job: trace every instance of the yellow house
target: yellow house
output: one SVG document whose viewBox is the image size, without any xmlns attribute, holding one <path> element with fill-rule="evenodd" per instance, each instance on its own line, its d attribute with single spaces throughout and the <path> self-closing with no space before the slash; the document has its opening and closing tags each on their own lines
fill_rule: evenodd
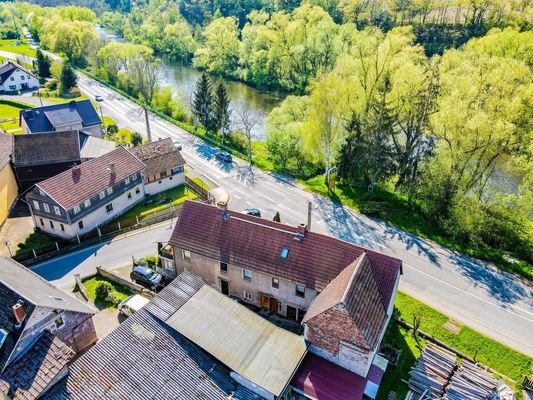
<svg viewBox="0 0 533 400">
<path fill-rule="evenodd" d="M 13 136 L 8 134 L 0 133 L 0 226 L 4 223 L 18 194 L 18 189 L 17 184 L 10 161 L 13 147 Z"/>
</svg>

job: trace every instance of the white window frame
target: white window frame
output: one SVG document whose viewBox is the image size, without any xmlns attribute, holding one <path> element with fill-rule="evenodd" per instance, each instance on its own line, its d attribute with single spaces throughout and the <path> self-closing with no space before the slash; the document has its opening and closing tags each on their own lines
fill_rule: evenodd
<svg viewBox="0 0 533 400">
<path fill-rule="evenodd" d="M 272 276 L 272 280 L 271 284 L 272 288 L 279 289 L 279 278 L 273 277 Z M 274 284 L 275 280 L 277 283 L 277 284 L 275 287 Z"/>
<path fill-rule="evenodd" d="M 188 261 L 192 260 L 191 259 L 191 255 L 190 251 L 183 249 L 182 250 L 182 254 L 183 260 Z"/>
<path fill-rule="evenodd" d="M 129 176 L 125 178 L 125 183 L 126 185 L 130 183 L 130 177 Z"/>
<path fill-rule="evenodd" d="M 35 210 L 40 210 L 40 206 L 38 201 L 34 200 L 33 201 L 33 205 Z"/>
<path fill-rule="evenodd" d="M 252 298 L 252 293 L 249 291 L 248 290 L 244 290 L 243 292 L 243 296 L 245 300 L 252 301 L 253 301 Z"/>
<path fill-rule="evenodd" d="M 243 268 L 242 272 L 242 276 L 244 280 L 248 281 L 252 281 L 253 273 L 252 271 L 247 269 Z"/>
<path fill-rule="evenodd" d="M 107 195 L 111 195 L 113 193 L 113 189 L 112 187 L 108 187 L 106 190 Z"/>
<path fill-rule="evenodd" d="M 172 261 L 168 260 L 162 260 L 164 269 L 170 271 L 174 271 L 174 266 Z"/>
<path fill-rule="evenodd" d="M 54 213 L 59 216 L 61 216 L 61 212 L 59 207 L 54 205 L 53 207 L 54 209 Z"/>
<path fill-rule="evenodd" d="M 103 191 L 99 193 L 99 197 L 101 200 L 105 198 L 106 194 L 105 195 L 105 191 Z"/>
<path fill-rule="evenodd" d="M 50 208 L 48 204 L 47 203 L 43 203 L 43 207 L 45 212 L 50 213 Z"/>
<path fill-rule="evenodd" d="M 114 210 L 112 201 L 111 203 L 106 204 L 105 209 L 106 207 L 106 213 L 110 213 Z M 110 208 L 107 207 L 111 206 L 110 207 Z"/>
<path fill-rule="evenodd" d="M 296 297 L 305 298 L 305 285 L 301 284 L 296 284 L 295 287 L 295 295 Z M 303 288 L 303 295 L 301 295 L 300 296 L 298 288 L 300 287 Z"/>
<path fill-rule="evenodd" d="M 87 208 L 91 206 L 91 201 L 90 199 L 86 199 L 84 202 L 84 207 Z"/>
</svg>

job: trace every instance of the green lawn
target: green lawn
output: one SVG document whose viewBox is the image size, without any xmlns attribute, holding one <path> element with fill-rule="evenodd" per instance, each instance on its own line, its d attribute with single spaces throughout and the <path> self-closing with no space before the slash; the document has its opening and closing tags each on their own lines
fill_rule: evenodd
<svg viewBox="0 0 533 400">
<path fill-rule="evenodd" d="M 22 133 L 22 129 L 20 129 L 19 124 L 19 116 L 20 110 L 29 108 L 33 107 L 31 105 L 17 102 L 4 100 L 0 100 L 0 120 L 10 119 L 5 121 L 0 122 L 0 129 L 8 133 L 13 134 L 18 134 Z"/>
<path fill-rule="evenodd" d="M 121 301 L 132 295 L 133 293 L 128 287 L 118 284 L 106 278 L 99 274 L 94 277 L 83 281 L 83 285 L 85 288 L 89 297 L 96 305 L 101 307 L 108 308 L 115 307 L 115 305 L 111 303 L 105 302 L 101 302 L 100 300 L 96 300 L 96 288 L 100 282 L 108 282 L 112 285 L 114 289 L 114 293 L 119 297 Z"/>
<path fill-rule="evenodd" d="M 27 237 L 23 243 L 18 244 L 18 248 L 16 251 L 16 256 L 24 254 L 32 254 L 32 248 L 39 252 L 39 250 L 44 248 L 48 249 L 55 250 L 55 245 L 56 239 L 43 233 L 40 231 L 36 230 Z"/>
<path fill-rule="evenodd" d="M 156 200 L 149 204 L 143 202 L 132 208 L 119 219 L 122 220 L 132 219 L 139 215 L 139 218 L 146 216 L 151 213 L 167 208 L 169 204 L 176 205 L 182 203 L 188 199 L 192 199 L 196 197 L 191 191 L 187 190 L 185 185 L 181 185 L 150 197 L 150 198 Z"/>
<path fill-rule="evenodd" d="M 17 45 L 17 40 L 13 39 L 4 39 L 0 41 L 0 50 L 8 52 L 15 53 L 31 57 L 36 57 L 36 50 L 27 45 L 24 40 L 21 40 L 19 45 Z"/>
</svg>

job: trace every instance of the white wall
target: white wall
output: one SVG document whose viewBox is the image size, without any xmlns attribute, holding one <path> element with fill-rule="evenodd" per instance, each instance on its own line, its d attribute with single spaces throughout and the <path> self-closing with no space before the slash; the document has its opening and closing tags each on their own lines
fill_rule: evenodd
<svg viewBox="0 0 533 400">
<path fill-rule="evenodd" d="M 174 175 L 146 184 L 145 185 L 145 190 L 147 195 L 155 194 L 175 187 L 184 184 L 185 180 L 184 177 L 184 173 L 181 173 Z"/>
<path fill-rule="evenodd" d="M 79 230 L 78 220 L 71 224 L 64 223 L 65 232 L 61 230 L 60 225 L 62 222 L 49 218 L 43 218 L 39 216 L 34 216 L 34 220 L 35 226 L 47 233 L 64 238 L 69 239 L 88 232 L 110 220 L 122 214 L 126 211 L 140 202 L 144 200 L 145 193 L 143 185 L 139 184 L 117 197 L 103 204 L 102 206 L 81 218 L 83 222 L 84 228 Z M 106 210 L 106 204 L 113 203 L 113 209 L 109 214 Z M 44 219 L 44 226 L 41 226 L 39 218 Z M 54 229 L 51 229 L 49 221 L 54 222 Z M 132 198 L 128 200 L 128 193 L 131 193 Z M 137 195 L 135 192 L 138 187 L 140 191 Z"/>
<path fill-rule="evenodd" d="M 36 78 L 19 69 L 16 69 L 7 80 L 0 86 L 0 90 L 3 90 L 7 92 L 12 91 L 20 90 L 24 83 L 28 84 L 28 88 L 30 89 L 39 87 L 39 83 Z M 15 88 L 11 88 L 11 86 L 15 86 Z"/>
<path fill-rule="evenodd" d="M 92 136 L 100 138 L 104 137 L 103 136 L 102 126 L 99 123 L 98 125 L 94 125 L 89 127 L 86 127 L 82 129 L 84 132 L 88 133 Z"/>
</svg>

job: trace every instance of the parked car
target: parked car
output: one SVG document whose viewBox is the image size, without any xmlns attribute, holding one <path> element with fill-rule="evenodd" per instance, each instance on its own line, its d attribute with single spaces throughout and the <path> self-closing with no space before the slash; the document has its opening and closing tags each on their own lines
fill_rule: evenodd
<svg viewBox="0 0 533 400">
<path fill-rule="evenodd" d="M 254 208 L 243 209 L 242 213 L 258 217 L 261 217 L 261 213 L 259 209 L 255 208 Z"/>
<path fill-rule="evenodd" d="M 118 305 L 118 309 L 120 313 L 126 316 L 131 316 L 149 302 L 149 299 L 137 294 L 131 296 L 124 300 Z"/>
<path fill-rule="evenodd" d="M 229 153 L 223 152 L 218 152 L 215 154 L 215 158 L 219 160 L 219 161 L 231 163 L 232 161 L 232 157 Z"/>
<path fill-rule="evenodd" d="M 95 100 L 96 102 L 100 102 L 104 101 L 103 97 L 100 95 L 95 95 Z"/>
<path fill-rule="evenodd" d="M 161 289 L 164 284 L 164 280 L 163 276 L 152 269 L 148 267 L 144 266 L 134 266 L 130 275 L 131 280 L 136 283 L 146 287 L 154 291 Z"/>
<path fill-rule="evenodd" d="M 182 144 L 176 139 L 174 140 L 173 141 L 173 142 L 177 150 L 180 151 L 182 150 Z"/>
</svg>

